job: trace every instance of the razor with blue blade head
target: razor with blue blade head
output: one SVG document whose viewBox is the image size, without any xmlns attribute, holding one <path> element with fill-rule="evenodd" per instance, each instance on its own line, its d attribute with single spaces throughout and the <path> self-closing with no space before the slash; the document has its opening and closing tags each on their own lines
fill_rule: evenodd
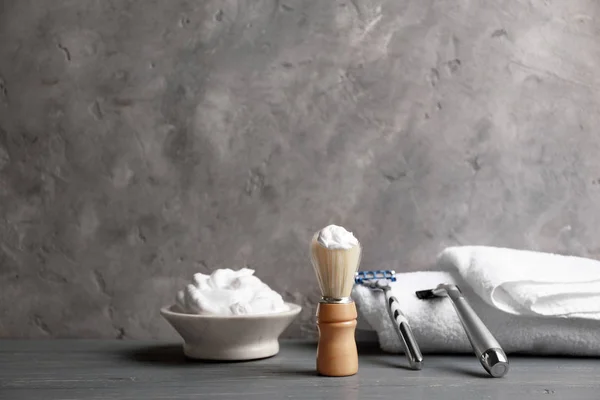
<svg viewBox="0 0 600 400">
<path fill-rule="evenodd" d="M 415 339 L 407 319 L 401 310 L 399 301 L 392 295 L 390 282 L 396 282 L 395 271 L 391 270 L 376 270 L 374 271 L 360 271 L 355 273 L 355 284 L 359 284 L 375 290 L 382 290 L 385 294 L 388 313 L 397 334 L 402 344 L 411 369 L 418 370 L 422 369 L 423 359 L 420 349 Z"/>
</svg>

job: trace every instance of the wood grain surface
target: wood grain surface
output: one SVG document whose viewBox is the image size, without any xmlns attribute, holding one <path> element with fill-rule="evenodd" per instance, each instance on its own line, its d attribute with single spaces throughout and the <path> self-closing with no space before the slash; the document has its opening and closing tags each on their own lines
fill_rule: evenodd
<svg viewBox="0 0 600 400">
<path fill-rule="evenodd" d="M 511 370 L 504 379 L 487 378 L 474 356 L 427 356 L 422 371 L 407 370 L 404 356 L 383 354 L 372 346 L 359 345 L 359 371 L 356 375 L 340 378 L 317 376 L 315 369 L 316 343 L 292 341 L 281 343 L 281 351 L 277 356 L 259 361 L 234 363 L 207 363 L 184 359 L 179 343 L 112 341 L 84 341 L 62 340 L 46 341 L 0 340 L 0 399 L 5 400 L 152 399 L 344 399 L 429 399 L 461 400 L 476 399 L 587 399 L 600 399 L 600 363 L 597 359 L 511 357 Z"/>
<path fill-rule="evenodd" d="M 317 323 L 319 335 L 316 359 L 316 368 L 318 373 L 325 376 L 337 377 L 350 376 L 356 374 L 359 366 L 357 350 L 357 344 L 355 340 L 355 333 L 357 322 L 357 310 L 354 302 L 343 304 L 337 304 L 319 303 L 317 309 Z"/>
</svg>

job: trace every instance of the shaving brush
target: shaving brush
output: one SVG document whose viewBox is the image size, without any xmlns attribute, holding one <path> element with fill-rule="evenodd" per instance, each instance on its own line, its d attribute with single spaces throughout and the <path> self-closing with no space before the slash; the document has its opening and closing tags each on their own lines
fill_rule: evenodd
<svg viewBox="0 0 600 400">
<path fill-rule="evenodd" d="M 360 263 L 362 250 L 360 244 L 352 234 L 341 227 L 331 225 L 314 234 L 310 245 L 311 261 L 317 277 L 322 296 L 318 304 L 316 313 L 319 336 L 316 361 L 317 372 L 322 375 L 329 376 L 347 376 L 356 374 L 358 370 L 358 356 L 355 338 L 355 331 L 357 323 L 357 310 L 354 302 L 350 297 L 354 281 L 354 277 Z"/>
</svg>

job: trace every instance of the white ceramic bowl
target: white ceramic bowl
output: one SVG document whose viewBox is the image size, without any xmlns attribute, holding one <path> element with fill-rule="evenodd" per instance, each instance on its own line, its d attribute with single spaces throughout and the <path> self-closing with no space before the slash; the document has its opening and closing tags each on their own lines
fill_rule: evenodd
<svg viewBox="0 0 600 400">
<path fill-rule="evenodd" d="M 180 335 L 184 341 L 183 349 L 186 356 L 195 359 L 230 361 L 252 360 L 274 356 L 279 352 L 279 343 L 278 338 L 293 321 L 301 311 L 301 306 L 291 303 L 285 303 L 290 307 L 288 311 L 270 314 L 225 316 L 184 314 L 174 311 L 174 306 L 163 307 L 160 313 Z"/>
</svg>

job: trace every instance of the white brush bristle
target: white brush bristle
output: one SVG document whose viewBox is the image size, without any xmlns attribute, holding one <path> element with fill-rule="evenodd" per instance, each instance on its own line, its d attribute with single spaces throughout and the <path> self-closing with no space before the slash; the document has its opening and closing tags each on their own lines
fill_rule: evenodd
<svg viewBox="0 0 600 400">
<path fill-rule="evenodd" d="M 328 249 L 317 242 L 318 233 L 313 238 L 310 245 L 311 261 L 317 277 L 321 291 L 323 297 L 337 298 L 350 297 L 351 292 L 353 287 L 355 274 L 358 269 L 360 263 L 362 251 L 360 244 L 349 249 Z"/>
</svg>

